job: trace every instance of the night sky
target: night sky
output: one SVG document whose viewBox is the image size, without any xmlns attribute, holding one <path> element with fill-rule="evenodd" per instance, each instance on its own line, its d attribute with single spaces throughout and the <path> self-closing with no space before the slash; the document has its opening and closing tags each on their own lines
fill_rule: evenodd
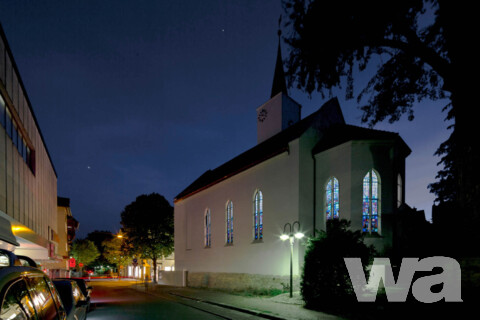
<svg viewBox="0 0 480 320">
<path fill-rule="evenodd" d="M 156 1 L 86 0 L 52 1 L 0 0 L 0 19 L 58 175 L 58 195 L 70 198 L 73 215 L 81 223 L 77 235 L 80 239 L 93 230 L 119 231 L 121 210 L 140 194 L 156 192 L 165 196 L 172 204 L 175 196 L 206 170 L 215 168 L 256 144 L 256 108 L 269 99 L 276 56 L 278 19 L 282 12 L 281 0 L 242 1 L 226 0 Z M 446 101 L 425 101 L 415 107 L 415 119 L 411 123 L 405 117 L 396 124 L 382 123 L 374 128 L 399 133 L 413 151 L 406 162 L 406 202 L 411 206 L 425 211 L 429 220 L 434 197 L 426 187 L 435 180 L 439 158 L 433 155 L 438 146 L 450 135 L 441 110 Z M 301 91 L 289 89 L 290 96 L 302 105 L 302 118 L 317 110 L 328 98 L 315 93 L 311 98 Z M 344 92 L 340 89 L 331 94 L 338 96 L 347 123 L 366 126 L 360 122 L 361 113 L 355 100 L 344 101 Z M 359 90 L 369 78 L 369 74 L 363 73 L 354 79 Z M 282 44 L 283 57 L 287 58 L 288 46 Z"/>
</svg>

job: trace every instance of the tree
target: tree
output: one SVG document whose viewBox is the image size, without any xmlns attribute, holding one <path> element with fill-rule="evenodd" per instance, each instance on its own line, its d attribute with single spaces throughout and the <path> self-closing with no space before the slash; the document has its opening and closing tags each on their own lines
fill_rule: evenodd
<svg viewBox="0 0 480 320">
<path fill-rule="evenodd" d="M 127 245 L 129 244 L 123 238 L 119 238 L 115 237 L 114 238 L 105 240 L 102 244 L 104 248 L 104 257 L 108 262 L 117 266 L 124 266 L 129 264 L 132 260 L 131 248 Z"/>
<path fill-rule="evenodd" d="M 87 239 L 76 239 L 72 245 L 71 252 L 78 264 L 83 263 L 84 265 L 88 265 L 101 255 L 100 254 L 97 248 L 93 242 Z"/>
<path fill-rule="evenodd" d="M 91 241 L 96 245 L 99 250 L 100 253 L 103 253 L 104 249 L 103 242 L 107 240 L 110 240 L 114 238 L 114 235 L 109 231 L 103 231 L 95 230 L 95 231 L 88 233 L 87 237 L 85 238 Z"/>
<path fill-rule="evenodd" d="M 440 156 L 443 168 L 437 175 L 438 181 L 429 187 L 436 195 L 438 202 L 455 201 L 462 215 L 467 217 L 465 225 L 476 226 L 479 221 L 480 185 L 480 145 L 476 140 L 476 118 L 471 114 L 472 106 L 476 101 L 474 82 L 470 79 L 478 75 L 477 61 L 472 50 L 474 11 L 455 1 L 441 0 L 354 1 L 286 0 L 283 4 L 289 19 L 286 24 L 292 32 L 286 39 L 291 49 L 287 64 L 289 83 L 309 93 L 316 90 L 324 94 L 337 87 L 346 79 L 346 98 L 354 98 L 353 75 L 355 66 L 361 71 L 372 68 L 372 61 L 377 63 L 376 73 L 356 97 L 359 105 L 368 94 L 368 102 L 360 107 L 363 112 L 362 121 L 373 125 L 386 119 L 393 123 L 406 113 L 411 121 L 414 117 L 413 108 L 416 102 L 427 99 L 449 98 L 450 102 L 444 108 L 447 112 L 446 119 L 454 120 L 453 131 L 449 139 L 441 145 L 436 154 Z"/>
<path fill-rule="evenodd" d="M 121 215 L 121 223 L 126 234 L 127 241 L 140 252 L 142 257 L 153 261 L 154 275 L 154 280 L 156 283 L 157 275 L 157 259 L 168 256 L 173 252 L 174 240 L 173 236 L 174 232 L 174 225 L 173 208 L 164 197 L 156 193 L 146 195 L 141 195 L 137 197 L 135 201 L 125 207 Z"/>
<path fill-rule="evenodd" d="M 373 247 L 367 247 L 363 241 L 363 234 L 359 231 L 353 231 L 349 230 L 350 222 L 343 219 L 341 220 L 329 220 L 327 223 L 327 231 L 320 231 L 318 236 L 308 240 L 301 282 L 301 293 L 307 307 L 329 311 L 338 311 L 338 308 L 344 307 L 349 303 L 356 301 L 353 289 L 344 260 L 345 257 L 350 257 L 361 258 L 364 269 L 369 265 L 373 257 L 374 251 Z"/>
<path fill-rule="evenodd" d="M 91 263 L 91 266 L 102 266 L 110 264 L 106 258 L 105 259 L 104 252 L 105 249 L 103 244 L 105 240 L 109 240 L 114 238 L 114 235 L 109 231 L 101 230 L 103 231 L 96 230 L 95 231 L 88 233 L 87 237 L 85 238 L 93 242 L 96 246 L 100 254 L 95 261 Z"/>
</svg>

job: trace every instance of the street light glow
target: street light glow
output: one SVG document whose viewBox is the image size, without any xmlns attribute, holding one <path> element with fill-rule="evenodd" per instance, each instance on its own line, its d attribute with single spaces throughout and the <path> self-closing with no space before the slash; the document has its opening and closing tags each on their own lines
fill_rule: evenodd
<svg viewBox="0 0 480 320">
<path fill-rule="evenodd" d="M 287 222 L 284 226 L 284 231 L 282 235 L 281 234 L 280 239 L 284 241 L 288 239 L 290 239 L 290 293 L 289 295 L 291 299 L 293 296 L 293 250 L 294 240 L 295 238 L 300 239 L 304 237 L 304 235 L 300 230 L 300 224 L 297 220 L 291 224 Z M 297 231 L 295 234 L 295 225 L 297 225 Z M 289 227 L 289 231 L 287 235 L 287 227 Z"/>
<path fill-rule="evenodd" d="M 300 232 L 298 232 L 295 234 L 295 238 L 300 239 L 304 237 L 304 234 Z"/>
</svg>

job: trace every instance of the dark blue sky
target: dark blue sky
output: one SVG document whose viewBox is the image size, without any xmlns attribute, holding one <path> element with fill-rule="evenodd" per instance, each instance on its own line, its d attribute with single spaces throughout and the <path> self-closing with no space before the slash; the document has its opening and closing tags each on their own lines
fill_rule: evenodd
<svg viewBox="0 0 480 320">
<path fill-rule="evenodd" d="M 162 194 L 173 204 L 173 197 L 205 171 L 220 165 L 256 144 L 256 108 L 269 99 L 276 56 L 278 19 L 282 11 L 281 0 L 237 1 L 232 0 L 174 1 L 71 0 L 67 1 L 24 0 L 8 1 L 0 0 L 0 18 L 58 175 L 58 196 L 70 197 L 73 215 L 80 221 L 79 238 L 96 229 L 118 232 L 121 210 L 140 194 L 155 192 Z M 417 105 L 414 122 L 403 119 L 396 124 L 382 123 L 374 128 L 399 132 L 413 152 L 407 159 L 406 188 L 407 204 L 425 210 L 429 220 L 434 196 L 428 192 L 427 185 L 435 179 L 438 159 L 432 155 L 438 146 L 449 134 L 441 109 L 446 102 L 427 102 Z M 302 117 L 309 115 L 326 101 L 318 93 L 309 98 L 302 92 L 290 89 L 289 94 L 303 106 Z M 345 101 L 343 91 L 339 90 L 333 95 L 338 95 L 346 121 L 359 126 L 361 113 L 355 100 Z M 359 86 L 369 78 L 366 73 L 354 79 Z M 287 56 L 288 48 L 283 44 L 283 57 Z"/>
</svg>

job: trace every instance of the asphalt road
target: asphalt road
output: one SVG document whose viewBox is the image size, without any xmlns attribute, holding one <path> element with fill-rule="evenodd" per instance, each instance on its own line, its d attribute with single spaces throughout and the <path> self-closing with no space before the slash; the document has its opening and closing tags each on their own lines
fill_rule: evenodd
<svg viewBox="0 0 480 320">
<path fill-rule="evenodd" d="M 87 319 L 92 320 L 150 319 L 225 319 L 226 317 L 216 315 L 193 306 L 189 306 L 181 303 L 174 297 L 153 295 L 136 290 L 130 286 L 135 285 L 135 281 L 114 281 L 93 281 L 89 283 L 93 287 L 92 298 L 93 309 L 87 314 Z"/>
</svg>

